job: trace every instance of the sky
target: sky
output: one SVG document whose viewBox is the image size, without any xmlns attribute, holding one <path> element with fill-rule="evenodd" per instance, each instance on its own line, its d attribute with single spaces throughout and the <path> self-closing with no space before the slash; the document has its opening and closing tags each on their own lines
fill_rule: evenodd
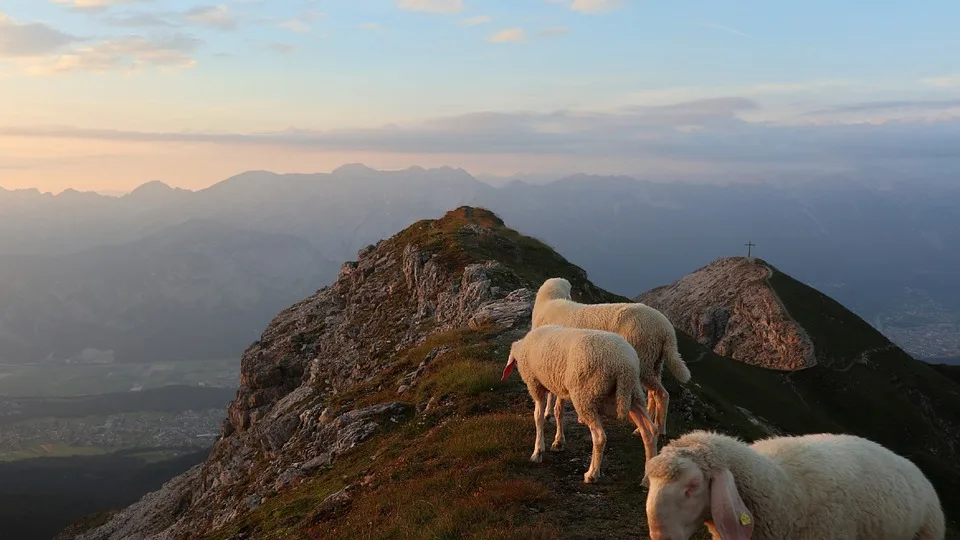
<svg viewBox="0 0 960 540">
<path fill-rule="evenodd" d="M 828 0 L 404 0 L 235 0 L 209 4 L 198 0 L 4 0 L 0 5 L 0 187 L 126 191 L 153 179 L 195 190 L 251 168 L 287 172 L 326 172 L 344 163 L 361 162 L 380 168 L 451 165 L 476 173 L 580 172 L 631 174 L 748 175 L 778 169 L 847 169 L 872 164 L 955 163 L 960 145 L 960 1 Z"/>
</svg>

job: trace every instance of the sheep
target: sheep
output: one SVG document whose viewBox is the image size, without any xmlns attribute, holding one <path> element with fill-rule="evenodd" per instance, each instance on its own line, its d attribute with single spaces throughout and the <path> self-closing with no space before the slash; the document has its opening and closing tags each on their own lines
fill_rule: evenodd
<svg viewBox="0 0 960 540">
<path fill-rule="evenodd" d="M 614 333 L 600 330 L 570 328 L 557 325 L 546 325 L 530 331 L 522 338 L 513 342 L 501 379 L 506 380 L 515 366 L 535 403 L 534 414 L 536 437 L 531 462 L 541 462 L 545 444 L 544 439 L 545 401 L 548 391 L 571 401 L 578 416 L 578 422 L 590 428 L 593 445 L 591 464 L 584 476 L 584 483 L 593 483 L 599 478 L 601 461 L 606 444 L 606 434 L 600 419 L 600 415 L 615 416 L 620 419 L 630 418 L 643 438 L 647 461 L 656 455 L 658 435 L 644 405 L 642 388 L 639 378 L 639 362 L 635 351 L 622 337 Z"/>
<path fill-rule="evenodd" d="M 532 329 L 547 324 L 558 324 L 570 327 L 600 329 L 614 332 L 625 338 L 637 352 L 641 368 L 641 380 L 647 391 L 647 406 L 661 435 L 666 435 L 666 419 L 670 393 L 662 386 L 661 379 L 664 363 L 679 382 L 686 383 L 692 378 L 689 370 L 679 354 L 675 329 L 668 319 L 660 311 L 641 303 L 580 304 L 571 299 L 571 284 L 565 278 L 549 278 L 541 285 L 536 296 L 532 316 Z M 557 435 L 552 449 L 556 451 L 562 449 L 562 421 L 563 403 L 561 398 L 557 398 L 553 407 L 557 428 Z M 551 393 L 547 399 L 548 414 L 554 397 Z"/>
<path fill-rule="evenodd" d="M 935 488 L 915 464 L 873 441 L 849 434 L 817 434 L 768 438 L 749 445 L 733 437 L 697 429 L 669 443 L 644 467 L 649 483 L 646 508 L 651 540 L 686 540 L 705 522 L 714 540 L 779 540 L 783 539 L 942 540 L 945 536 L 945 519 Z"/>
</svg>

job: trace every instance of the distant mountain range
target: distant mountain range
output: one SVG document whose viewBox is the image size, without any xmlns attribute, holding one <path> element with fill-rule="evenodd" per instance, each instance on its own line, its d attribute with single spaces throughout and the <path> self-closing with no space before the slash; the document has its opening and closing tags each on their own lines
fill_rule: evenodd
<svg viewBox="0 0 960 540">
<path fill-rule="evenodd" d="M 263 171 L 246 172 L 194 193 L 152 181 L 119 198 L 69 190 L 55 196 L 34 190 L 0 191 L 0 363 L 79 357 L 84 349 L 111 350 L 117 361 L 137 362 L 163 358 L 194 359 L 240 352 L 274 314 L 295 299 L 332 281 L 341 262 L 355 258 L 356 251 L 414 222 L 463 204 L 488 207 L 518 228 L 549 243 L 587 271 L 596 284 L 629 297 L 664 284 L 719 257 L 744 254 L 746 241 L 756 242 L 755 253 L 793 276 L 832 295 L 918 357 L 960 356 L 960 199 L 960 186 L 943 181 L 888 178 L 883 171 L 753 184 L 710 185 L 645 181 L 627 177 L 576 175 L 546 183 L 547 177 L 482 182 L 459 168 L 378 171 L 352 163 L 327 174 L 279 174 Z"/>
</svg>

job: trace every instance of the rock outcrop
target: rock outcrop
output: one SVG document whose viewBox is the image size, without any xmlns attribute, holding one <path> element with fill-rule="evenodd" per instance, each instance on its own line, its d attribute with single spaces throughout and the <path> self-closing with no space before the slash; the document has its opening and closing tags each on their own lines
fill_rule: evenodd
<svg viewBox="0 0 960 540">
<path fill-rule="evenodd" d="M 773 270 L 760 260 L 741 257 L 733 257 L 716 260 L 670 285 L 654 289 L 638 297 L 637 301 L 647 304 L 663 312 L 677 328 L 693 336 L 697 341 L 718 354 L 763 367 L 782 370 L 798 370 L 816 365 L 813 343 L 804 328 L 793 319 L 768 282 Z"/>
</svg>

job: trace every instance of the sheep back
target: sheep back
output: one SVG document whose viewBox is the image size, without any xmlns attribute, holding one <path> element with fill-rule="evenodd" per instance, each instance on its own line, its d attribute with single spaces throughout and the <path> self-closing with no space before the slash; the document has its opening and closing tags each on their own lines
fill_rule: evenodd
<svg viewBox="0 0 960 540">
<path fill-rule="evenodd" d="M 523 338 L 514 343 L 511 353 L 517 360 L 517 368 L 522 379 L 530 386 L 538 383 L 560 398 L 567 399 L 577 396 L 593 401 L 602 396 L 606 396 L 622 382 L 629 385 L 627 396 L 640 397 L 639 362 L 635 350 L 624 338 L 612 332 L 593 329 L 573 328 L 556 325 L 545 325 L 532 330 Z M 627 414 L 619 405 L 618 416 Z"/>
</svg>

